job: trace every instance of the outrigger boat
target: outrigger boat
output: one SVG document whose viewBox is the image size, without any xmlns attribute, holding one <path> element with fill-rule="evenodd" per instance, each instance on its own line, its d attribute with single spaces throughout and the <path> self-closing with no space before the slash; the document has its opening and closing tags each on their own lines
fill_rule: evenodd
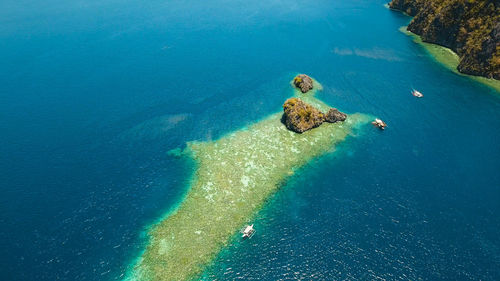
<svg viewBox="0 0 500 281">
<path fill-rule="evenodd" d="M 371 123 L 379 128 L 379 129 L 384 130 L 387 125 L 385 122 L 380 119 L 376 118 L 375 121 L 374 121 Z"/>
<path fill-rule="evenodd" d="M 421 98 L 423 97 L 423 94 L 420 92 L 414 89 L 413 88 L 411 92 L 412 94 L 412 95 L 416 97 Z"/>
<path fill-rule="evenodd" d="M 253 227 L 253 223 L 252 225 L 248 225 L 240 231 L 242 233 L 242 237 L 243 239 L 247 238 L 251 238 L 254 234 L 256 230 Z"/>
</svg>

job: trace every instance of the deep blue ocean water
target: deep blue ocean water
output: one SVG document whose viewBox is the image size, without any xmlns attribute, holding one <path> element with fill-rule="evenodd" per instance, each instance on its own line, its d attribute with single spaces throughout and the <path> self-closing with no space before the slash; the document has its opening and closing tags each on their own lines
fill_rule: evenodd
<svg viewBox="0 0 500 281">
<path fill-rule="evenodd" d="M 167 152 L 192 140 L 211 140 L 280 110 L 281 102 L 292 93 L 288 82 L 298 73 L 308 73 L 325 87 L 318 97 L 344 111 L 374 114 L 390 125 L 384 133 L 368 127 L 344 143 L 335 154 L 325 156 L 303 168 L 276 194 L 256 217 L 257 234 L 245 244 L 235 240 L 204 273 L 206 279 L 231 280 L 375 280 L 500 280 L 500 95 L 489 88 L 445 70 L 397 28 L 408 23 L 409 18 L 385 8 L 382 0 L 335 1 L 331 0 L 309 1 L 272 0 L 268 1 L 157 1 L 117 0 L 63 1 L 3 0 L 0 5 L 0 280 L 119 280 L 147 242 L 146 229 L 180 201 L 194 166 L 188 161 L 167 156 Z M 424 99 L 416 99 L 408 93 L 413 86 L 424 93 Z"/>
</svg>

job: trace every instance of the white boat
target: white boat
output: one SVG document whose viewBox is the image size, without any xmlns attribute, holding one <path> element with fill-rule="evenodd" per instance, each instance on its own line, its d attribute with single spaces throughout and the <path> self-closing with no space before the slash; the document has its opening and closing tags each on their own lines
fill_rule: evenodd
<svg viewBox="0 0 500 281">
<path fill-rule="evenodd" d="M 255 233 L 255 229 L 253 228 L 253 224 L 251 225 L 247 225 L 244 229 L 243 228 L 241 232 L 242 234 L 242 238 L 251 238 L 254 234 Z"/>
<path fill-rule="evenodd" d="M 420 92 L 414 89 L 413 88 L 411 92 L 412 94 L 412 95 L 419 98 L 423 97 L 423 94 Z"/>
<path fill-rule="evenodd" d="M 384 130 L 387 125 L 385 122 L 380 119 L 376 118 L 372 123 L 374 125 L 378 127 L 379 129 Z"/>
</svg>

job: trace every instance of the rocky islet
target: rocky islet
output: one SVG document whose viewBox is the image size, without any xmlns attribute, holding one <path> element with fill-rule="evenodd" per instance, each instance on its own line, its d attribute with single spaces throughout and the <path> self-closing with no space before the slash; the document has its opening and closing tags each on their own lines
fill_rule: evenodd
<svg viewBox="0 0 500 281">
<path fill-rule="evenodd" d="M 307 75 L 303 74 L 300 74 L 296 76 L 293 81 L 294 86 L 298 88 L 302 93 L 307 93 L 308 91 L 313 89 L 313 79 Z"/>
<path fill-rule="evenodd" d="M 303 101 L 299 98 L 294 97 L 294 98 L 287 99 L 283 105 L 284 112 L 282 117 L 282 121 L 289 130 L 299 133 L 302 133 L 312 129 L 318 127 L 325 122 L 332 123 L 346 121 L 347 115 L 334 108 L 330 108 L 326 114 L 322 112 L 313 106 Z"/>
</svg>

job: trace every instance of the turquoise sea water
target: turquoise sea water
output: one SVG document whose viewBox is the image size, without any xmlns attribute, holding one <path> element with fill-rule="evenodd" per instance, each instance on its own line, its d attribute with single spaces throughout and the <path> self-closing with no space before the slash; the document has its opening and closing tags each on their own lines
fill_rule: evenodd
<svg viewBox="0 0 500 281">
<path fill-rule="evenodd" d="M 282 103 L 291 93 L 289 82 L 296 73 L 308 73 L 325 87 L 318 97 L 346 112 L 362 112 L 381 117 L 390 125 L 386 131 L 366 130 L 344 143 L 337 153 L 316 160 L 298 172 L 270 201 L 255 220 L 257 234 L 246 243 L 235 240 L 204 273 L 204 280 L 292 280 L 372 280 L 379 277 L 389 280 L 500 280 L 500 173 L 500 95 L 489 88 L 452 73 L 433 61 L 419 45 L 397 30 L 410 19 L 383 6 L 384 1 L 180 1 L 105 0 L 101 1 L 5 1 L 0 2 L 0 214 L 0 275 L 3 280 L 119 280 L 147 242 L 146 228 L 177 204 L 186 187 L 193 164 L 166 154 L 192 140 L 209 140 L 238 129 L 279 110 Z M 416 99 L 408 93 L 413 86 L 424 93 L 424 99 Z"/>
</svg>

